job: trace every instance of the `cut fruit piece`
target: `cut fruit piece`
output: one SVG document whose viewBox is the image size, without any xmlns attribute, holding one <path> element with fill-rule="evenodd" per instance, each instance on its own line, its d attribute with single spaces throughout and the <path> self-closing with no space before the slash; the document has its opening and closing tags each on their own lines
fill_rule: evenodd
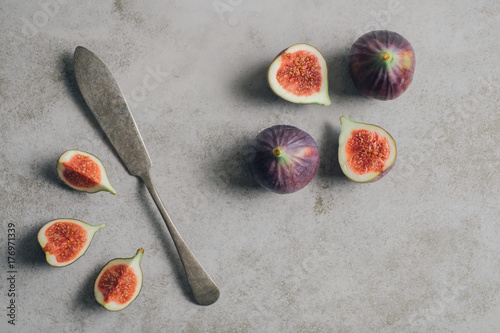
<svg viewBox="0 0 500 333">
<path fill-rule="evenodd" d="M 95 297 L 98 303 L 110 311 L 118 311 L 127 307 L 130 303 L 136 299 L 142 287 L 143 275 L 141 267 L 141 262 L 144 252 L 141 247 L 133 258 L 121 258 L 113 259 L 105 265 L 97 277 L 94 288 Z"/>
<path fill-rule="evenodd" d="M 280 53 L 271 64 L 268 71 L 268 81 L 271 88 L 278 96 L 290 102 L 306 104 L 314 104 L 331 105 L 328 89 L 328 81 L 327 66 L 324 58 L 320 52 L 313 46 L 306 44 L 295 44 Z"/>
<path fill-rule="evenodd" d="M 68 150 L 61 155 L 57 164 L 57 171 L 60 178 L 63 182 L 72 188 L 81 191 L 92 193 L 103 191 L 107 191 L 115 195 L 116 193 L 109 180 L 104 166 L 100 159 L 89 153 L 78 150 Z"/>
<path fill-rule="evenodd" d="M 341 168 L 345 175 L 352 180 L 358 182 L 373 182 L 381 178 L 389 172 L 395 163 L 397 153 L 396 144 L 392 136 L 379 126 L 351 121 L 343 115 L 340 119 L 341 123 L 341 133 L 339 139 L 339 148 L 338 157 Z"/>
<path fill-rule="evenodd" d="M 249 151 L 248 158 L 252 174 L 257 183 L 266 188 L 276 193 L 283 194 L 296 192 L 306 186 L 314 177 L 319 167 L 320 158 L 318 148 L 316 142 L 308 133 L 293 126 L 285 125 L 277 125 L 266 129 L 260 133 L 254 140 Z"/>
<path fill-rule="evenodd" d="M 38 234 L 38 241 L 43 250 L 46 254 L 46 259 L 49 264 L 56 267 L 61 267 L 66 266 L 72 263 L 82 256 L 88 248 L 96 232 L 105 227 L 105 224 L 95 225 L 90 225 L 82 221 L 73 219 L 56 219 L 45 224 L 40 230 Z"/>
<path fill-rule="evenodd" d="M 351 77 L 355 86 L 362 95 L 380 100 L 391 100 L 396 98 L 406 91 L 412 81 L 415 68 L 415 55 L 411 43 L 398 33 L 384 30 L 369 32 L 358 38 L 351 48 L 348 61 Z"/>
</svg>

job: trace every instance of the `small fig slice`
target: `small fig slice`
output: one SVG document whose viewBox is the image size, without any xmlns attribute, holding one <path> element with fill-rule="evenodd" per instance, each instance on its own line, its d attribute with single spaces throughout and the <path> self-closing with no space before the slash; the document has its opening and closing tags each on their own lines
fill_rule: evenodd
<svg viewBox="0 0 500 333">
<path fill-rule="evenodd" d="M 141 247 L 137 252 L 133 258 L 120 258 L 114 259 L 107 263 L 100 272 L 95 282 L 94 291 L 97 302 L 110 311 L 118 311 L 124 309 L 134 301 L 140 292 L 142 287 L 143 275 L 141 267 L 141 262 L 144 251 Z"/>
<path fill-rule="evenodd" d="M 72 188 L 81 191 L 92 193 L 103 191 L 107 191 L 115 195 L 116 193 L 109 180 L 104 166 L 100 159 L 89 153 L 78 150 L 68 150 L 61 155 L 57 164 L 57 171 L 60 178 L 63 182 Z"/>
<path fill-rule="evenodd" d="M 271 64 L 268 70 L 268 81 L 271 88 L 278 96 L 290 102 L 306 104 L 315 104 L 330 105 L 331 101 L 329 96 L 328 87 L 327 66 L 324 58 L 320 52 L 313 46 L 306 44 L 295 44 L 280 53 Z"/>
<path fill-rule="evenodd" d="M 373 182 L 380 179 L 390 171 L 395 162 L 397 153 L 395 140 L 385 130 L 375 125 L 356 122 L 350 120 L 343 115 L 340 119 L 341 123 L 341 131 L 339 139 L 339 148 L 338 157 L 341 168 L 345 175 L 352 180 L 358 182 Z"/>
<path fill-rule="evenodd" d="M 293 193 L 305 187 L 313 178 L 318 170 L 320 159 L 318 148 L 316 142 L 308 133 L 293 126 L 285 125 L 277 125 L 266 129 L 256 136 L 250 148 L 248 156 L 249 163 L 252 174 L 257 183 L 266 188 L 274 192 L 281 194 Z"/>
<path fill-rule="evenodd" d="M 406 91 L 412 81 L 415 69 L 415 56 L 413 48 L 409 41 L 397 33 L 385 30 L 377 30 L 365 34 L 358 38 L 352 46 L 348 59 L 348 63 L 353 83 L 362 95 L 380 100 L 391 100 L 396 98 Z"/>
<path fill-rule="evenodd" d="M 105 224 L 95 225 L 91 225 L 79 220 L 73 219 L 56 219 L 45 224 L 40 230 L 38 234 L 38 241 L 46 255 L 46 259 L 49 264 L 56 267 L 61 267 L 66 266 L 72 263 L 82 256 L 88 248 L 96 232 L 105 227 Z"/>
</svg>

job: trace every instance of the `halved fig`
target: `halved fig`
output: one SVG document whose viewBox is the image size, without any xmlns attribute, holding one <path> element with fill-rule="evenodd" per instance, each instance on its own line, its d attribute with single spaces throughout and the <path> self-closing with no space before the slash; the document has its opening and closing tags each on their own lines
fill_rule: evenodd
<svg viewBox="0 0 500 333">
<path fill-rule="evenodd" d="M 46 259 L 49 264 L 56 267 L 61 267 L 66 266 L 72 263 L 82 256 L 88 248 L 96 232 L 105 227 L 105 224 L 95 225 L 91 225 L 79 220 L 73 219 L 56 219 L 45 224 L 40 230 L 38 234 L 38 241 L 46 255 Z"/>
<path fill-rule="evenodd" d="M 271 88 L 278 96 L 288 101 L 295 103 L 331 105 L 331 101 L 329 96 L 328 87 L 327 66 L 324 58 L 320 52 L 313 46 L 306 44 L 295 44 L 280 53 L 271 64 L 268 70 L 268 81 Z"/>
<path fill-rule="evenodd" d="M 257 183 L 266 188 L 274 192 L 281 194 L 293 193 L 305 187 L 314 177 L 318 169 L 320 160 L 318 148 L 316 142 L 308 133 L 293 126 L 285 125 L 277 125 L 266 129 L 256 136 L 250 148 L 248 156 L 249 163 L 252 174 Z"/>
<path fill-rule="evenodd" d="M 114 259 L 107 263 L 100 272 L 96 280 L 94 288 L 95 297 L 97 302 L 110 311 L 118 311 L 124 309 L 134 301 L 140 292 L 142 287 L 143 275 L 141 267 L 141 262 L 144 252 L 143 248 L 140 248 L 132 258 L 120 258 Z"/>
<path fill-rule="evenodd" d="M 352 180 L 358 182 L 373 182 L 380 179 L 390 171 L 395 162 L 397 153 L 396 144 L 391 135 L 379 126 L 351 121 L 343 115 L 340 119 L 341 123 L 341 131 L 339 139 L 339 148 L 338 157 L 341 168 L 345 175 Z"/>
<path fill-rule="evenodd" d="M 409 41 L 398 33 L 385 30 L 377 30 L 365 34 L 358 38 L 351 48 L 348 61 L 351 76 L 355 86 L 360 92 L 364 96 L 382 100 L 391 100 L 396 98 L 406 91 L 412 81 L 415 68 L 415 56 L 413 48 Z"/>
<path fill-rule="evenodd" d="M 57 171 L 60 178 L 63 182 L 72 188 L 81 191 L 92 193 L 103 191 L 107 191 L 115 195 L 116 193 L 109 180 L 104 166 L 100 159 L 89 153 L 78 150 L 68 150 L 61 155 L 57 164 Z"/>
</svg>

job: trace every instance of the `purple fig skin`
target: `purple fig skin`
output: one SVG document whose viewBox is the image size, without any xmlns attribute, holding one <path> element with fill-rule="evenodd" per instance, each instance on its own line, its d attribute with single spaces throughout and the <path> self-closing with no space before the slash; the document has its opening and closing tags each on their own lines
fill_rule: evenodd
<svg viewBox="0 0 500 333">
<path fill-rule="evenodd" d="M 318 147 L 315 141 L 308 133 L 293 126 L 285 125 L 277 125 L 266 129 L 257 135 L 252 144 L 249 151 L 248 158 L 249 163 L 252 174 L 257 183 L 264 187 L 278 194 L 287 194 L 295 192 L 305 187 L 314 177 L 319 167 L 320 158 Z"/>
<path fill-rule="evenodd" d="M 356 40 L 350 51 L 348 61 L 351 77 L 356 87 L 362 95 L 380 100 L 391 100 L 396 98 L 406 91 L 412 81 L 415 69 L 415 54 L 412 46 L 409 41 L 398 33 L 385 30 L 377 30 L 365 34 Z"/>
</svg>

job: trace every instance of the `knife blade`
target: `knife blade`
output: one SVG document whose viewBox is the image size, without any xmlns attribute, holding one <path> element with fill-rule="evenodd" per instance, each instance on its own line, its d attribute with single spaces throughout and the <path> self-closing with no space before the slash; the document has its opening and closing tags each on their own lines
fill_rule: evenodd
<svg viewBox="0 0 500 333">
<path fill-rule="evenodd" d="M 208 305 L 214 303 L 219 297 L 220 293 L 218 288 L 191 251 L 176 228 L 166 210 L 154 186 L 150 176 L 151 160 L 132 114 L 122 92 L 111 71 L 94 53 L 79 45 L 74 51 L 74 70 L 77 83 L 84 99 L 117 153 L 131 175 L 137 176 L 143 180 L 161 214 L 177 250 L 196 301 L 202 305 Z"/>
<path fill-rule="evenodd" d="M 94 53 L 83 47 L 80 46 L 76 48 L 74 56 L 74 69 L 77 82 L 81 92 L 87 104 L 118 154 L 130 173 L 137 176 L 149 170 L 152 163 L 134 119 L 122 92 L 112 73 L 108 68 Z"/>
</svg>

